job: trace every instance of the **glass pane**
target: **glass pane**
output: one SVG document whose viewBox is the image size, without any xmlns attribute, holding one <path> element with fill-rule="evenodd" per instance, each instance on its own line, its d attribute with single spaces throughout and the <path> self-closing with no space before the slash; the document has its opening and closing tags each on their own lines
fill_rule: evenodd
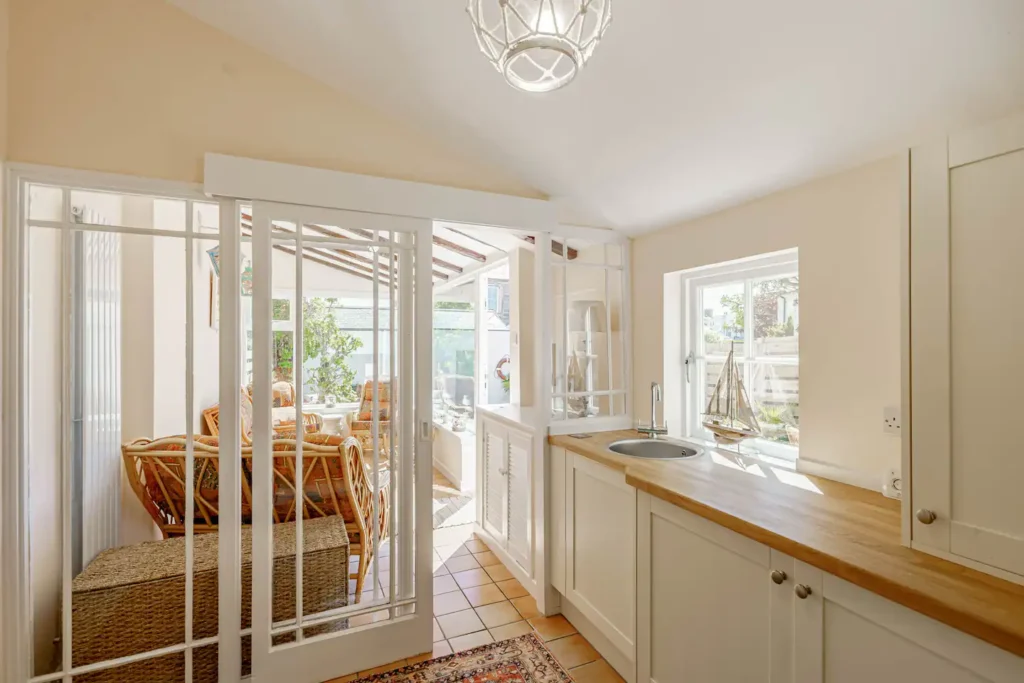
<svg viewBox="0 0 1024 683">
<path fill-rule="evenodd" d="M 64 254 L 61 232 L 57 229 L 31 228 L 28 235 L 30 258 L 28 266 L 28 279 L 31 313 L 28 341 L 33 360 L 29 368 L 28 385 L 28 410 L 33 424 L 27 435 L 29 494 L 32 510 L 30 517 L 30 575 L 33 615 L 32 633 L 33 675 L 41 675 L 59 670 L 61 662 L 62 562 L 63 513 L 65 506 L 62 488 L 62 435 L 65 428 L 59 408 L 63 400 L 62 377 L 62 306 L 61 277 Z"/>
<path fill-rule="evenodd" d="M 752 364 L 751 379 L 748 391 L 755 414 L 760 422 L 763 438 L 776 442 L 797 445 L 799 441 L 799 366 L 794 364 L 764 363 Z"/>
<path fill-rule="evenodd" d="M 566 363 L 567 388 L 569 393 L 606 391 L 610 389 L 610 383 L 608 313 L 606 299 L 606 271 L 601 268 L 576 268 L 568 267 L 567 272 L 568 302 L 566 321 L 568 328 L 568 345 Z M 569 409 L 574 417 L 608 415 L 608 400 L 598 401 L 594 397 L 578 396 L 569 399 Z"/>
<path fill-rule="evenodd" d="M 479 284 L 475 281 L 471 281 L 435 297 L 433 318 L 434 398 L 435 420 L 457 432 L 465 431 L 474 414 L 476 379 L 476 317 L 475 304 Z"/>
<path fill-rule="evenodd" d="M 566 392 L 566 379 L 567 355 L 564 350 L 565 320 L 565 284 L 566 268 L 557 265 L 552 267 L 551 274 L 552 303 L 550 324 L 552 331 L 552 345 L 551 349 L 552 371 L 552 393 L 557 395 Z M 565 403 L 557 401 L 553 408 L 556 413 L 561 414 Z"/>
<path fill-rule="evenodd" d="M 484 399 L 487 403 L 493 405 L 510 403 L 512 383 L 520 381 L 513 378 L 518 369 L 513 366 L 511 360 L 511 334 L 510 330 L 511 318 L 511 289 L 509 275 L 509 269 L 506 265 L 483 275 L 483 285 L 486 289 L 486 304 L 487 312 L 485 316 L 486 335 L 482 342 L 485 346 L 486 352 L 483 369 L 486 373 L 485 378 L 487 393 Z"/>
<path fill-rule="evenodd" d="M 63 188 L 32 184 L 28 186 L 28 215 L 30 219 L 41 220 L 59 221 L 63 220 Z"/>
<path fill-rule="evenodd" d="M 794 275 L 753 282 L 752 288 L 753 311 L 754 321 L 754 356 L 797 356 L 799 351 L 798 335 L 799 331 L 799 277 Z"/>
<path fill-rule="evenodd" d="M 71 212 L 73 222 L 101 225 L 167 230 L 184 231 L 186 226 L 185 216 L 187 203 L 183 200 L 177 200 L 141 195 L 132 195 L 74 190 L 71 193 Z"/>
<path fill-rule="evenodd" d="M 219 205 L 215 203 L 197 202 L 193 202 L 193 228 L 194 232 L 205 233 L 219 233 Z"/>
<path fill-rule="evenodd" d="M 704 355 L 727 355 L 734 343 L 736 356 L 741 358 L 744 354 L 745 306 L 744 282 L 723 284 L 703 287 L 700 292 L 703 325 Z"/>
</svg>

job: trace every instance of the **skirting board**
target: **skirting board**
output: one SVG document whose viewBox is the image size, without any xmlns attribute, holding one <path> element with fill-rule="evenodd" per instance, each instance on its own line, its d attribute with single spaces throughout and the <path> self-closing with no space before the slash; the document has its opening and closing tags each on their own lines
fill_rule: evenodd
<svg viewBox="0 0 1024 683">
<path fill-rule="evenodd" d="M 635 653 L 632 661 L 616 647 L 562 594 L 561 599 L 562 614 L 577 630 L 628 683 L 636 683 L 636 672 Z"/>
</svg>

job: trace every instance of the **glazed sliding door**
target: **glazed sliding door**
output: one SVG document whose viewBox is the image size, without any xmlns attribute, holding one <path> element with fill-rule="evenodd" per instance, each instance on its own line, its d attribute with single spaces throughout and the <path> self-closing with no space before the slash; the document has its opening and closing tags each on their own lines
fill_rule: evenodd
<svg viewBox="0 0 1024 683">
<path fill-rule="evenodd" d="M 251 310 L 242 309 L 242 374 L 252 388 L 252 469 L 253 517 L 251 530 L 252 612 L 252 676 L 254 681 L 316 683 L 430 651 L 432 639 L 430 448 L 431 225 L 430 221 L 262 202 L 241 211 L 242 258 L 251 253 Z M 243 527 L 241 537 L 244 576 L 249 532 Z M 242 595 L 243 615 L 250 597 Z"/>
</svg>

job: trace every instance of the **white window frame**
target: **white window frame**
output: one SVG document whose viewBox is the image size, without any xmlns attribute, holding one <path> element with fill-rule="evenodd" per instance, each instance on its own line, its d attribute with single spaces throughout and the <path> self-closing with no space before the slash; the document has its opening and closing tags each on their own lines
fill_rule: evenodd
<svg viewBox="0 0 1024 683">
<path fill-rule="evenodd" d="M 704 383 L 702 379 L 708 362 L 723 362 L 727 356 L 708 356 L 704 352 L 702 290 L 708 287 L 743 281 L 745 294 L 744 351 L 753 350 L 754 320 L 752 289 L 747 282 L 799 274 L 798 254 L 795 249 L 782 252 L 705 267 L 683 273 L 681 294 L 683 305 L 681 337 L 684 341 L 682 350 L 681 381 L 683 437 L 704 442 L 713 442 L 713 434 L 702 425 L 701 416 L 704 409 Z M 761 454 L 796 461 L 799 456 L 799 447 L 759 438 L 744 443 L 741 449 L 755 450 Z M 744 356 L 739 359 L 744 382 L 750 392 L 753 368 L 758 363 L 799 366 L 799 353 L 795 356 Z"/>
<path fill-rule="evenodd" d="M 546 252 L 543 259 L 538 259 L 538 268 L 549 268 L 552 278 L 560 278 L 562 295 L 560 310 L 554 310 L 552 314 L 562 316 L 562 339 L 551 339 L 552 348 L 561 353 L 551 353 L 555 362 L 548 384 L 550 388 L 549 400 L 540 405 L 550 405 L 549 433 L 554 435 L 579 432 L 627 429 L 633 427 L 632 391 L 632 351 L 630 245 L 621 235 L 610 231 L 595 231 L 570 232 L 563 230 L 551 239 L 564 245 L 561 255 Z M 606 355 L 608 362 L 609 386 L 614 384 L 613 379 L 621 368 L 622 388 L 584 392 L 567 392 L 564 364 L 568 346 L 568 309 L 567 278 L 570 269 L 602 270 L 605 276 L 604 298 L 606 309 Z M 609 397 L 609 406 L 613 411 L 617 397 L 623 397 L 624 413 L 569 419 L 567 401 L 568 397 Z M 617 273 L 620 279 L 621 304 L 619 314 L 622 339 L 620 354 L 615 355 L 611 333 L 611 296 L 610 277 Z M 604 263 L 577 262 L 568 259 L 568 247 L 579 248 L 580 239 L 589 243 L 603 244 L 605 248 Z M 611 249 L 618 250 L 618 265 L 611 264 Z M 545 326 L 553 333 L 551 322 L 544 322 Z M 561 399 L 561 409 L 556 409 L 556 402 Z"/>
</svg>

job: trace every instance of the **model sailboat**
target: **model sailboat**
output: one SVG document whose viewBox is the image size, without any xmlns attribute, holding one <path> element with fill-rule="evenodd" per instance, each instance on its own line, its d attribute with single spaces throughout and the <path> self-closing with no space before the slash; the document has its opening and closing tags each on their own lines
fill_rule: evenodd
<svg viewBox="0 0 1024 683">
<path fill-rule="evenodd" d="M 725 444 L 735 444 L 744 440 L 761 436 L 760 427 L 752 409 L 734 357 L 734 345 L 733 345 L 708 403 L 703 422 L 703 426 L 713 433 L 716 441 Z"/>
</svg>

